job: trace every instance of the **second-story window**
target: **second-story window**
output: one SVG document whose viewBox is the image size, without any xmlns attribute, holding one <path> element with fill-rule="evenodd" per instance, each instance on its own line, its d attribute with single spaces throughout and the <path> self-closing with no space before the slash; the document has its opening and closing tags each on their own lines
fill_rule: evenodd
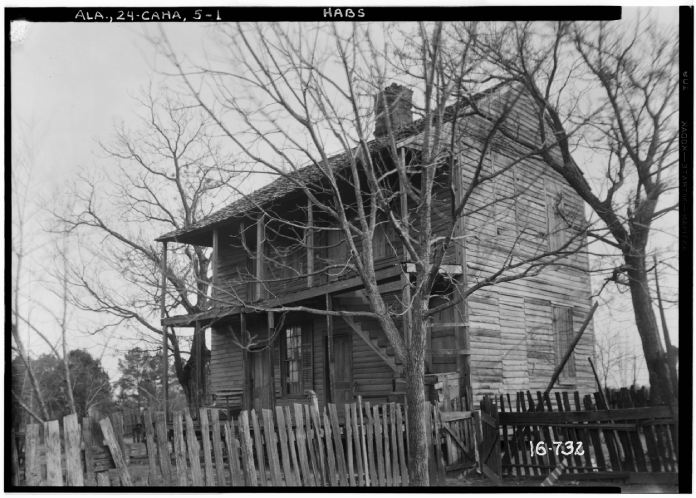
<svg viewBox="0 0 696 498">
<path fill-rule="evenodd" d="M 570 241 L 572 235 L 571 230 L 571 211 L 567 201 L 562 191 L 562 187 L 554 182 L 546 180 L 545 185 L 546 193 L 547 229 L 549 245 L 549 250 L 554 251 L 561 249 Z"/>
<path fill-rule="evenodd" d="M 285 368 L 284 374 L 285 392 L 288 394 L 302 394 L 302 330 L 300 326 L 292 326 L 285 329 Z"/>
</svg>

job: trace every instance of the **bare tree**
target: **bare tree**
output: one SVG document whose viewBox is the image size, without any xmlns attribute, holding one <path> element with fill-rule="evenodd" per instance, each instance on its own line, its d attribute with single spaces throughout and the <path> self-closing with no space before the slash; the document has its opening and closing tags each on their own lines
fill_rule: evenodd
<svg viewBox="0 0 696 498">
<path fill-rule="evenodd" d="M 509 137 L 537 154 L 568 182 L 596 214 L 605 230 L 592 234 L 622 260 L 608 274 L 607 279 L 629 289 L 634 313 L 653 392 L 667 402 L 676 399 L 677 391 L 672 384 L 649 289 L 649 268 L 646 260 L 650 236 L 657 221 L 675 211 L 677 206 L 675 197 L 678 136 L 677 116 L 678 62 L 678 42 L 675 30 L 665 30 L 645 15 L 627 28 L 612 22 L 586 23 L 517 23 L 495 24 L 475 31 L 462 26 L 463 39 L 474 44 L 477 54 L 488 63 L 489 74 L 519 83 L 533 99 L 540 140 L 536 142 L 508 133 Z"/>
<path fill-rule="evenodd" d="M 48 420 L 48 412 L 40 386 L 32 367 L 28 351 L 22 339 L 22 330 L 25 324 L 19 321 L 21 301 L 26 295 L 24 265 L 34 248 L 28 248 L 25 241 L 27 223 L 36 215 L 37 209 L 29 200 L 32 182 L 32 173 L 35 161 L 33 144 L 30 136 L 34 129 L 32 126 L 17 122 L 13 152 L 11 174 L 12 202 L 12 237 L 11 241 L 12 263 L 12 316 L 11 320 L 12 348 L 19 356 L 26 371 L 31 390 L 28 397 L 24 391 L 24 384 L 20 393 L 13 390 L 12 394 L 24 410 L 37 421 Z"/>
<path fill-rule="evenodd" d="M 301 311 L 348 320 L 367 319 L 382 331 L 405 368 L 410 447 L 409 470 L 413 485 L 428 485 L 424 390 L 425 356 L 429 319 L 439 312 L 457 305 L 478 289 L 538 274 L 548 265 L 568 263 L 566 258 L 581 248 L 586 226 L 582 224 L 554 250 L 539 244 L 522 226 L 500 242 L 501 262 L 495 269 L 484 269 L 471 281 L 465 281 L 466 269 L 442 276 L 443 264 L 454 251 L 464 251 L 466 238 L 457 227 L 466 219 L 487 213 L 486 226 L 472 227 L 467 237 L 481 235 L 495 223 L 495 205 L 516 199 L 520 190 L 494 192 L 493 185 L 509 185 L 514 166 L 529 158 L 523 154 L 507 162 L 492 163 L 490 152 L 520 93 L 512 92 L 496 100 L 499 112 L 492 121 L 478 120 L 468 128 L 462 124 L 477 100 L 490 101 L 490 94 L 478 94 L 467 49 L 452 57 L 443 51 L 443 24 L 420 23 L 402 31 L 393 26 L 353 24 L 287 25 L 224 25 L 219 28 L 220 46 L 226 46 L 222 65 L 187 66 L 161 30 L 156 41 L 191 94 L 237 150 L 260 171 L 276 175 L 287 189 L 300 191 L 298 206 L 292 213 L 265 202 L 262 194 L 245 196 L 249 217 L 255 217 L 261 239 L 257 245 L 248 225 L 224 243 L 241 245 L 252 259 L 264 258 L 266 274 L 239 269 L 234 279 L 251 284 L 256 290 L 250 298 L 235 292 L 235 287 L 218 288 L 213 301 L 217 306 L 242 306 L 248 310 L 279 312 Z M 348 274 L 358 276 L 364 289 L 360 294 L 364 306 L 356 310 L 331 309 L 323 305 L 269 305 L 282 291 L 282 284 L 298 279 L 334 278 Z M 385 93 L 373 100 L 393 80 L 417 90 L 419 120 L 405 129 L 389 115 L 395 101 Z M 404 262 L 400 295 L 385 295 L 380 287 L 375 261 L 387 255 Z M 243 333 L 237 339 L 241 347 L 252 348 L 266 345 Z M 343 258 L 321 259 L 327 248 L 344 247 Z M 382 117 L 377 139 L 371 140 L 375 108 Z M 320 256 L 304 260 L 310 249 Z M 503 209 L 496 213 L 501 218 L 510 214 Z M 256 252 L 261 242 L 266 246 L 262 254 Z M 411 98 L 400 94 L 395 103 Z M 413 136 L 407 145 L 403 138 Z M 525 181 L 540 181 L 532 176 Z"/>
<path fill-rule="evenodd" d="M 81 254 L 69 272 L 73 304 L 79 309 L 113 317 L 116 324 L 127 324 L 141 332 L 144 340 L 157 343 L 163 332 L 158 320 L 160 254 L 153 242 L 155 235 L 164 231 L 188 227 L 210 212 L 213 205 L 226 200 L 232 191 L 228 186 L 234 175 L 230 158 L 221 151 L 206 117 L 170 93 L 151 88 L 138 101 L 142 109 L 138 124 L 132 130 L 124 125 L 118 126 L 115 139 L 101 144 L 109 169 L 101 179 L 84 174 L 73 190 L 74 206 L 67 214 L 55 213 L 62 230 L 80 239 Z M 167 278 L 173 291 L 170 301 L 171 308 L 181 307 L 192 314 L 208 307 L 210 276 L 210 253 L 203 247 L 187 247 L 173 253 L 168 265 Z M 196 364 L 173 328 L 167 332 L 177 378 L 192 406 L 197 406 L 203 393 L 191 385 L 195 370 L 206 372 L 205 364 Z M 201 348 L 206 348 L 202 334 L 195 334 L 192 342 L 201 341 Z"/>
</svg>

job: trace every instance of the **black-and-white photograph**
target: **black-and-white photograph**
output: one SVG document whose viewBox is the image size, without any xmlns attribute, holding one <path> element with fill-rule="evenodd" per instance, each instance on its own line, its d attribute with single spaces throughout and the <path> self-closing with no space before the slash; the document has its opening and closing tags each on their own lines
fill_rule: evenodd
<svg viewBox="0 0 696 498">
<path fill-rule="evenodd" d="M 541 487 L 649 493 L 691 492 L 692 315 L 691 184 L 693 17 L 692 7 L 581 6 L 509 7 L 483 6 L 125 7 L 6 8 L 6 290 L 5 489 L 19 492 L 63 487 L 230 492 L 321 487 L 346 492 L 437 490 L 529 492 Z M 685 356 L 686 377 L 680 390 L 680 356 Z"/>
</svg>

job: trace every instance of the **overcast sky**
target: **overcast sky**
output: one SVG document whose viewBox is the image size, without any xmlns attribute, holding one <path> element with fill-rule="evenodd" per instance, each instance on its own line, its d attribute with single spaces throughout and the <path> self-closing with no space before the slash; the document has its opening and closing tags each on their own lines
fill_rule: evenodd
<svg viewBox="0 0 696 498">
<path fill-rule="evenodd" d="M 45 206 L 80 169 L 109 167 L 96 145 L 96 139 L 108 139 L 113 133 L 114 125 L 122 121 L 127 122 L 136 110 L 133 96 L 151 80 L 160 81 L 154 50 L 143 37 L 145 24 L 115 24 L 27 23 L 15 27 L 11 51 L 12 119 L 15 133 L 21 124 L 28 127 L 28 140 L 34 150 L 34 168 L 32 174 L 31 200 Z M 193 57 L 202 55 L 205 35 L 210 26 L 202 24 L 167 24 L 167 30 L 171 40 Z M 104 352 L 104 337 L 76 336 L 70 339 L 70 348 L 86 347 L 97 357 Z M 102 361 L 114 380 L 117 373 L 117 365 L 113 350 L 108 350 Z M 656 14 L 667 26 L 675 22 L 677 9 L 659 10 Z M 623 302 L 624 311 L 617 318 L 617 325 L 631 329 L 630 312 L 627 316 L 624 309 L 630 309 L 630 303 Z M 46 333 L 56 333 L 49 318 L 36 311 L 37 324 L 47 327 Z M 34 271 L 46 262 L 39 249 L 33 256 Z M 119 350 L 134 345 L 115 341 L 108 345 Z M 671 313 L 670 318 L 672 334 L 676 338 L 676 313 Z M 29 291 L 44 298 L 37 284 Z M 27 230 L 39 232 L 41 227 L 32 223 Z M 628 332 L 635 341 L 638 334 Z"/>
</svg>

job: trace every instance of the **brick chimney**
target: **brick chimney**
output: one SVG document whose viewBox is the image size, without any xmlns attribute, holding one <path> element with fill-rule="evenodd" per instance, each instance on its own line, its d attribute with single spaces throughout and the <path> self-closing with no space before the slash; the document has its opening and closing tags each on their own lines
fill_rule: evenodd
<svg viewBox="0 0 696 498">
<path fill-rule="evenodd" d="M 374 134 L 376 138 L 379 138 L 387 136 L 389 128 L 387 124 L 387 114 L 385 111 L 385 100 L 388 108 L 389 123 L 392 131 L 397 130 L 412 123 L 412 98 L 413 92 L 409 88 L 393 83 L 375 96 L 375 105 L 376 125 Z"/>
</svg>

